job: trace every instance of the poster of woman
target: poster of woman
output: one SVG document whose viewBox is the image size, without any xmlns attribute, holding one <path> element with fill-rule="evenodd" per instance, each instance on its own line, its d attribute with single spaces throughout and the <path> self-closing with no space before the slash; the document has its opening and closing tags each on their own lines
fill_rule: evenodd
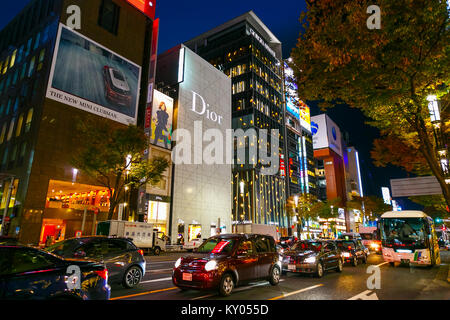
<svg viewBox="0 0 450 320">
<path fill-rule="evenodd" d="M 166 95 L 156 90 L 154 90 L 153 106 L 152 110 L 151 137 L 151 143 L 158 146 L 163 147 L 167 149 L 171 149 L 172 130 L 173 116 L 173 110 L 174 100 Z"/>
</svg>

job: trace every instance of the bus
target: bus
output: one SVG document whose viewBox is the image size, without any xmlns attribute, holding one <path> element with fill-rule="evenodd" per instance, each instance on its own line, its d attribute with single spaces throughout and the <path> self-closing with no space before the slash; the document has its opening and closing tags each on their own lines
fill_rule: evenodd
<svg viewBox="0 0 450 320">
<path fill-rule="evenodd" d="M 435 230 L 433 219 L 421 211 L 392 211 L 384 213 L 381 217 L 379 227 L 381 232 L 382 248 L 382 252 L 384 260 L 394 266 L 396 262 L 413 265 L 426 265 L 430 266 L 439 265 L 441 261 L 437 236 Z"/>
</svg>

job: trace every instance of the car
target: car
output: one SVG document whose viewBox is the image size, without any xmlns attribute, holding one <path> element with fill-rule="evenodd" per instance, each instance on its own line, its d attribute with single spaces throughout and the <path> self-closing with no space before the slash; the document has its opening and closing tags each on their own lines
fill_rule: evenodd
<svg viewBox="0 0 450 320">
<path fill-rule="evenodd" d="M 18 245 L 19 243 L 18 239 L 13 237 L 5 236 L 0 236 L 0 246 L 3 245 Z"/>
<path fill-rule="evenodd" d="M 360 234 L 359 233 L 351 232 L 345 232 L 347 233 L 343 233 L 339 234 L 338 239 L 341 240 L 354 240 L 352 239 L 358 240 L 362 240 L 362 238 Z"/>
<path fill-rule="evenodd" d="M 187 250 L 188 252 L 192 252 L 192 251 L 197 248 L 205 241 L 200 238 L 196 238 L 189 241 L 183 245 L 183 249 Z"/>
<path fill-rule="evenodd" d="M 301 273 L 312 274 L 319 278 L 323 276 L 326 270 L 335 270 L 338 272 L 342 272 L 343 268 L 343 261 L 340 252 L 333 241 L 319 240 L 299 240 L 283 255 L 282 268 L 283 275 L 289 272 L 294 273 Z"/>
<path fill-rule="evenodd" d="M 126 288 L 132 288 L 139 284 L 146 272 L 146 259 L 145 261 L 143 250 L 137 248 L 130 238 L 99 236 L 91 236 L 87 237 L 73 238 L 56 243 L 44 250 L 65 258 L 77 258 L 96 261 L 105 263 L 109 273 L 110 283 L 121 284 Z"/>
<path fill-rule="evenodd" d="M 357 266 L 359 262 L 366 264 L 368 256 L 365 248 L 360 241 L 354 240 L 337 240 L 336 243 L 337 246 L 340 251 L 344 261 L 344 263 L 350 263 L 354 266 Z"/>
<path fill-rule="evenodd" d="M 173 284 L 183 290 L 189 289 L 206 290 L 218 290 L 221 296 L 229 296 L 236 286 L 259 280 L 268 280 L 272 286 L 278 285 L 280 280 L 281 266 L 279 255 L 276 249 L 274 237 L 268 235 L 246 234 L 225 234 L 217 235 L 207 239 L 193 254 L 182 257 L 177 260 L 173 269 L 172 278 Z"/>
<path fill-rule="evenodd" d="M 131 92 L 130 87 L 124 74 L 118 69 L 108 66 L 104 66 L 103 71 L 104 82 L 105 88 L 105 98 L 109 101 L 122 106 L 131 107 L 132 100 L 132 96 Z"/>
<path fill-rule="evenodd" d="M 294 244 L 297 239 L 297 238 L 293 236 L 289 236 L 287 237 L 281 237 L 279 241 L 279 245 L 285 249 L 289 247 L 293 244 Z"/>
<path fill-rule="evenodd" d="M 65 259 L 36 248 L 21 246 L 0 246 L 0 300 L 109 300 L 111 289 L 108 283 L 108 271 L 104 265 L 96 262 L 73 259 Z M 80 271 L 79 279 L 76 273 L 76 269 Z"/>
</svg>

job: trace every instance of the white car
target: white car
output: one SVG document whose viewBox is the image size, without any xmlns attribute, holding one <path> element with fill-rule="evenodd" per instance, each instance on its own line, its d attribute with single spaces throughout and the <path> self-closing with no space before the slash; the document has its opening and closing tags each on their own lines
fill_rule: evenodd
<svg viewBox="0 0 450 320">
<path fill-rule="evenodd" d="M 203 240 L 199 238 L 195 238 L 197 239 L 191 239 L 193 240 L 189 241 L 183 245 L 183 249 L 185 249 L 190 252 L 199 247 L 203 242 Z"/>
</svg>

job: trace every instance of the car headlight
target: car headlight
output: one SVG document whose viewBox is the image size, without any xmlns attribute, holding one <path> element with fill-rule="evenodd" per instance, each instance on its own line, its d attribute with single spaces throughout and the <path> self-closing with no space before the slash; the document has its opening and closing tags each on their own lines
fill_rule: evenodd
<svg viewBox="0 0 450 320">
<path fill-rule="evenodd" d="M 217 267 L 217 262 L 214 260 L 212 260 L 206 263 L 204 269 L 205 267 L 205 271 L 211 271 L 216 269 Z"/>
<path fill-rule="evenodd" d="M 182 258 L 180 258 L 176 261 L 175 266 L 175 268 L 178 268 L 180 265 L 182 261 Z"/>
<path fill-rule="evenodd" d="M 350 253 L 346 252 L 343 252 L 342 255 L 344 257 L 350 257 Z"/>
<path fill-rule="evenodd" d="M 305 259 L 304 262 L 307 263 L 315 263 L 316 261 L 316 257 L 309 257 Z"/>
</svg>

